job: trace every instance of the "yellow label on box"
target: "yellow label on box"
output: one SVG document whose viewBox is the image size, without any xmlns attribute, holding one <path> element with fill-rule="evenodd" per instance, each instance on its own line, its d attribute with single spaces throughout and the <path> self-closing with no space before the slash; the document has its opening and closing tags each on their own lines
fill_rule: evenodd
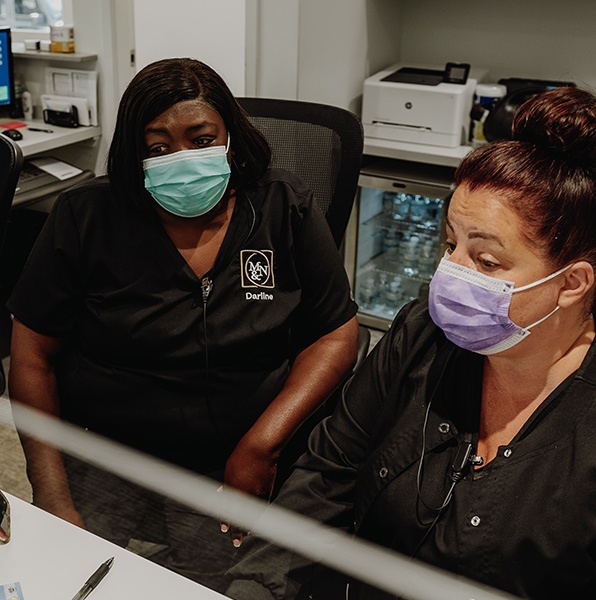
<svg viewBox="0 0 596 600">
<path fill-rule="evenodd" d="M 50 41 L 50 52 L 63 53 L 71 53 L 75 51 L 74 39 L 69 41 L 64 41 L 60 42 Z"/>
</svg>

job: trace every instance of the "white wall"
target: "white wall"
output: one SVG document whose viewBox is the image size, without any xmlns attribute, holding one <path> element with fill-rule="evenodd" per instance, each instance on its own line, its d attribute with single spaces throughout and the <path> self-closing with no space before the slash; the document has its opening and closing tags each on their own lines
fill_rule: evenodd
<svg viewBox="0 0 596 600">
<path fill-rule="evenodd" d="M 299 45 L 298 98 L 341 106 L 360 114 L 362 87 L 365 78 L 393 61 L 399 52 L 400 34 L 399 30 L 400 14 L 400 2 L 395 0 L 300 0 Z"/>
<path fill-rule="evenodd" d="M 114 73 L 117 97 L 117 102 L 125 88 L 136 72 L 135 49 L 134 20 L 134 9 L 132 0 L 112 0 L 113 11 L 112 18 L 114 53 Z"/>
<path fill-rule="evenodd" d="M 397 0 L 264 0 L 259 0 L 256 94 L 260 96 L 305 100 L 326 103 L 343 107 L 359 113 L 363 79 L 394 60 L 399 51 L 399 16 L 400 4 Z"/>
<path fill-rule="evenodd" d="M 298 97 L 299 26 L 299 18 L 300 0 L 258 0 L 257 7 L 256 54 L 255 58 L 257 66 L 256 70 L 255 95 L 263 97 L 269 97 L 287 99 L 294 99 Z"/>
<path fill-rule="evenodd" d="M 449 61 L 470 62 L 473 66 L 488 68 L 493 81 L 503 77 L 517 77 L 570 80 L 586 87 L 596 88 L 596 62 L 594 50 L 596 39 L 596 3 L 592 0 L 500 0 L 496 2 L 480 2 L 473 0 L 400 0 L 402 7 L 401 38 L 401 60 L 434 64 Z"/>
<path fill-rule="evenodd" d="M 163 1 L 159 0 L 134 0 L 135 43 L 138 69 L 150 62 L 166 56 L 193 56 L 213 66 L 224 78 L 236 95 L 255 95 L 282 98 L 295 98 L 338 105 L 359 112 L 363 78 L 393 60 L 399 50 L 399 0 L 176 0 L 172 20 L 164 19 Z"/>
<path fill-rule="evenodd" d="M 246 14 L 252 4 L 246 0 L 171 0 L 167 2 L 160 0 L 134 0 L 134 28 L 137 71 L 152 61 L 168 57 L 192 57 L 207 63 L 222 75 L 235 95 L 245 95 L 247 78 L 247 48 L 246 27 L 253 15 Z"/>
<path fill-rule="evenodd" d="M 115 36 L 116 32 L 114 4 L 120 0 L 73 0 L 73 16 L 75 28 L 75 47 L 78 52 L 98 54 L 96 69 L 98 73 L 98 96 L 99 118 L 102 129 L 102 136 L 98 145 L 91 142 L 77 145 L 73 148 L 66 148 L 60 152 L 65 160 L 69 160 L 78 165 L 94 160 L 93 167 L 96 173 L 104 172 L 109 143 L 115 120 L 114 108 L 117 104 L 120 93 L 118 78 Z"/>
</svg>

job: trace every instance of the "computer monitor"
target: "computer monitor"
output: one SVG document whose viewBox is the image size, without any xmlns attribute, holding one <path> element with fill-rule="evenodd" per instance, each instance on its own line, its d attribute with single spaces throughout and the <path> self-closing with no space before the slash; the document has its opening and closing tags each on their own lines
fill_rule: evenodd
<svg viewBox="0 0 596 600">
<path fill-rule="evenodd" d="M 14 76 L 13 65 L 13 58 L 11 44 L 11 33 L 10 28 L 0 28 L 0 116 L 7 116 L 14 106 L 15 98 Z"/>
</svg>

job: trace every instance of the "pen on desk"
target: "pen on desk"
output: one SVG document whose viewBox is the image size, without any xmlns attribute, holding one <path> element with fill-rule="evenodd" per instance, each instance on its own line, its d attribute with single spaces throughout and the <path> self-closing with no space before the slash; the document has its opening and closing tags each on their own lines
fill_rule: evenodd
<svg viewBox="0 0 596 600">
<path fill-rule="evenodd" d="M 28 131 L 38 132 L 49 133 L 53 133 L 53 130 L 49 129 L 36 128 L 32 127 L 28 127 Z"/>
<path fill-rule="evenodd" d="M 73 598 L 72 600 L 84 600 L 97 586 L 107 574 L 112 566 L 114 560 L 114 556 L 100 566 L 89 578 Z"/>
</svg>

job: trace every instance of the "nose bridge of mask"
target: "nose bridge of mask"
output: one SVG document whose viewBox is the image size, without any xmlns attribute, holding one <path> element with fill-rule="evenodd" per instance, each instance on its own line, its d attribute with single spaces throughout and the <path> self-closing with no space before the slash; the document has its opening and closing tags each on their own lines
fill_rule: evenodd
<svg viewBox="0 0 596 600">
<path fill-rule="evenodd" d="M 511 281 L 499 279 L 474 270 L 459 264 L 449 261 L 447 257 L 443 257 L 440 262 L 439 269 L 444 272 L 457 278 L 482 287 L 491 291 L 506 293 L 514 293 L 524 291 L 538 286 L 556 277 L 569 269 L 572 265 L 570 264 L 543 278 L 523 286 L 515 287 L 515 283 Z"/>
<path fill-rule="evenodd" d="M 145 170 L 151 168 L 175 163 L 197 158 L 205 158 L 226 156 L 230 145 L 230 136 L 228 132 L 227 142 L 226 146 L 220 145 L 194 149 L 182 150 L 162 156 L 152 157 L 142 160 L 142 165 Z"/>
<path fill-rule="evenodd" d="M 492 292 L 509 293 L 513 290 L 514 282 L 506 280 L 499 279 L 450 261 L 445 257 L 441 260 L 437 270 L 461 280 L 480 287 Z"/>
</svg>

